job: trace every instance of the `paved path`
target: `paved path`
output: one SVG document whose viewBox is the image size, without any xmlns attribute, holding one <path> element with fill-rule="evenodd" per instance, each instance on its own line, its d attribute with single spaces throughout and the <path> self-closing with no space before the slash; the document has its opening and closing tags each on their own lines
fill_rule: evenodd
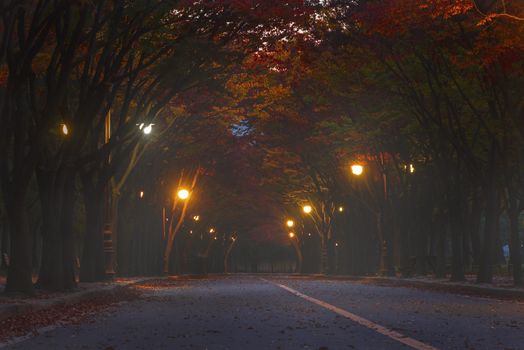
<svg viewBox="0 0 524 350">
<path fill-rule="evenodd" d="M 59 327 L 38 336 L 10 346 L 5 349 L 411 349 L 524 349 L 524 304 L 512 301 L 501 301 L 405 288 L 374 286 L 347 281 L 315 280 L 300 278 L 272 276 L 236 276 L 228 277 L 213 276 L 203 279 L 188 279 L 174 280 L 173 285 L 143 288 L 145 293 L 142 299 L 120 305 L 111 313 L 106 313 L 85 324 Z"/>
</svg>

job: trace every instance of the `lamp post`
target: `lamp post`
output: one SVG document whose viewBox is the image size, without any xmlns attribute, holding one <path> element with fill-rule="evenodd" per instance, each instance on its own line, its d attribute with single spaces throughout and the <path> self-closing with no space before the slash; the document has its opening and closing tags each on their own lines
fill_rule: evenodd
<svg viewBox="0 0 524 350">
<path fill-rule="evenodd" d="M 299 244 L 297 235 L 292 231 L 291 230 L 288 234 L 291 243 L 295 250 L 297 256 L 297 260 L 296 273 L 301 273 L 302 269 L 303 258 L 301 250 Z"/>
<path fill-rule="evenodd" d="M 380 251 L 379 274 L 384 275 L 395 275 L 394 269 L 392 269 L 392 264 L 388 264 L 389 254 L 389 249 L 387 241 L 384 234 L 384 227 L 383 222 L 389 198 L 388 195 L 388 183 L 385 168 L 384 154 L 380 152 L 379 156 L 382 178 L 382 199 L 380 202 L 380 208 L 376 213 L 376 226 L 381 240 L 380 245 Z M 352 174 L 358 176 L 362 175 L 364 171 L 364 167 L 359 164 L 354 164 L 350 166 Z"/>
<path fill-rule="evenodd" d="M 105 187 L 105 202 L 104 200 L 105 208 L 105 222 L 103 226 L 103 245 L 105 260 L 105 272 L 106 278 L 112 279 L 115 274 L 114 267 L 115 256 L 113 231 L 112 226 L 112 189 L 110 181 Z M 106 116 L 104 126 L 104 143 L 108 144 L 111 137 L 111 113 L 109 110 Z M 111 162 L 111 155 L 109 151 L 106 159 L 106 163 L 108 167 Z M 68 131 L 67 126 L 64 124 L 62 131 L 67 135 Z M 143 198 L 143 192 L 141 192 L 140 198 Z"/>
</svg>

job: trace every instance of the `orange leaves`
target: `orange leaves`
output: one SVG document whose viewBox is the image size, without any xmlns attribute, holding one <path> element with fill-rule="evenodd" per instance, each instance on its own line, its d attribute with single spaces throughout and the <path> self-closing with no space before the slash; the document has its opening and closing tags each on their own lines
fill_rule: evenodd
<svg viewBox="0 0 524 350">
<path fill-rule="evenodd" d="M 366 6 L 359 16 L 359 20 L 367 30 L 367 34 L 372 34 L 377 33 L 388 36 L 392 36 L 419 29 L 429 28 L 435 25 L 439 20 L 452 18 L 466 13 L 472 10 L 473 6 L 469 0 L 456 0 L 452 1 L 444 0 L 406 0 L 402 1 L 388 0 L 377 2 L 372 2 Z"/>
</svg>

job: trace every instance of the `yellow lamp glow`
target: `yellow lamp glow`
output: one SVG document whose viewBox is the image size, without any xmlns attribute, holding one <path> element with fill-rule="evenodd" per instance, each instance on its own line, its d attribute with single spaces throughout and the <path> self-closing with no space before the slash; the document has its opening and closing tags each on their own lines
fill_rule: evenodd
<svg viewBox="0 0 524 350">
<path fill-rule="evenodd" d="M 313 208 L 309 205 L 305 205 L 304 207 L 303 205 L 303 209 L 304 213 L 308 214 L 311 213 L 312 209 Z"/>
<path fill-rule="evenodd" d="M 362 174 L 364 169 L 363 170 L 363 166 L 358 164 L 355 164 L 351 166 L 351 171 L 353 174 L 358 176 Z"/>
<path fill-rule="evenodd" d="M 214 233 L 215 231 L 215 229 L 214 228 L 210 228 L 209 231 L 209 233 Z"/>
<path fill-rule="evenodd" d="M 193 220 L 195 221 L 199 221 L 199 215 L 195 215 L 194 217 L 193 215 Z"/>
<path fill-rule="evenodd" d="M 189 196 L 189 191 L 185 189 L 180 189 L 182 190 L 179 190 L 177 194 L 180 199 L 184 200 L 188 198 Z"/>
<path fill-rule="evenodd" d="M 64 135 L 68 135 L 69 133 L 68 126 L 66 124 L 62 124 L 61 127 L 61 131 Z"/>
<path fill-rule="evenodd" d="M 142 130 L 145 135 L 149 135 L 152 131 L 152 128 L 153 124 L 148 124 L 150 125 L 144 126 Z"/>
<path fill-rule="evenodd" d="M 289 232 L 288 236 L 290 237 L 288 238 L 294 238 L 295 236 L 296 235 L 292 232 Z"/>
<path fill-rule="evenodd" d="M 343 212 L 344 210 L 344 209 L 341 205 L 338 209 L 339 212 Z"/>
<path fill-rule="evenodd" d="M 294 225 L 294 221 L 292 220 L 287 220 L 286 225 L 289 227 L 293 227 Z"/>
</svg>

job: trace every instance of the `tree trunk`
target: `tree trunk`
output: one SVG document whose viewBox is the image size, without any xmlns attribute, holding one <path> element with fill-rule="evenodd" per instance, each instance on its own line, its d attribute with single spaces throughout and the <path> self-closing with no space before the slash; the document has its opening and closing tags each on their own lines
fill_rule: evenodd
<svg viewBox="0 0 524 350">
<path fill-rule="evenodd" d="M 2 228 L 1 246 L 0 255 L 0 269 L 7 269 L 9 264 L 8 265 L 9 247 L 9 236 L 10 232 L 7 223 L 3 223 Z"/>
<path fill-rule="evenodd" d="M 8 293 L 18 293 L 33 294 L 32 269 L 32 242 L 33 238 L 30 233 L 28 225 L 28 220 L 25 205 L 25 191 L 21 191 L 16 193 L 11 205 L 7 206 L 8 215 L 11 231 L 10 249 L 11 253 L 5 291 Z"/>
<path fill-rule="evenodd" d="M 80 270 L 80 282 L 93 282 L 105 279 L 105 273 L 103 243 L 104 193 L 97 189 L 88 185 L 84 182 L 84 195 L 86 218 L 86 230 L 84 240 Z"/>
<path fill-rule="evenodd" d="M 477 283 L 491 283 L 493 275 L 493 249 L 492 245 L 495 243 L 496 225 L 497 222 L 496 217 L 498 214 L 498 209 L 496 205 L 496 190 L 492 184 L 492 188 L 489 191 L 485 214 L 486 218 L 480 265 L 479 272 L 477 278 Z"/>
<path fill-rule="evenodd" d="M 232 239 L 224 255 L 224 271 L 225 273 L 229 273 L 228 262 L 229 264 L 229 258 L 234 246 L 236 242 L 236 239 Z"/>
<path fill-rule="evenodd" d="M 457 198 L 448 204 L 450 210 L 449 215 L 451 234 L 452 256 L 452 262 L 451 281 L 464 281 L 465 279 L 464 271 L 463 248 L 463 228 L 462 215 L 460 203 L 460 198 Z"/>
<path fill-rule="evenodd" d="M 479 271 L 477 278 L 477 283 L 491 283 L 493 275 L 493 263 L 494 259 L 493 254 L 493 244 L 495 243 L 496 225 L 498 221 L 495 217 L 499 215 L 499 207 L 497 191 L 495 179 L 496 164 L 495 160 L 496 154 L 496 146 L 493 141 L 490 152 L 490 160 L 488 163 L 488 177 L 486 185 L 487 194 L 486 195 L 485 226 Z"/>
<path fill-rule="evenodd" d="M 38 282 L 39 287 L 50 290 L 64 290 L 76 287 L 76 279 L 74 269 L 75 263 L 74 242 L 72 234 L 74 207 L 74 175 L 69 171 L 62 174 L 47 173 L 41 171 L 37 173 L 42 211 L 42 262 Z"/>
<path fill-rule="evenodd" d="M 482 204 L 481 200 L 478 196 L 474 196 L 470 216 L 470 221 L 468 227 L 470 232 L 472 255 L 472 263 L 478 267 L 480 263 L 480 230 L 480 226 L 482 210 Z"/>
<path fill-rule="evenodd" d="M 297 263 L 295 272 L 297 273 L 301 273 L 302 271 L 303 260 L 303 256 L 300 248 L 299 245 L 297 238 L 296 237 L 291 240 L 296 253 L 297 259 Z"/>
<path fill-rule="evenodd" d="M 328 272 L 328 248 L 327 235 L 323 234 L 322 234 L 320 238 L 321 238 L 320 254 L 320 273 L 323 274 L 327 274 Z"/>
<path fill-rule="evenodd" d="M 438 215 L 436 219 L 437 232 L 436 233 L 437 237 L 436 254 L 436 278 L 446 278 L 446 239 L 447 227 L 446 223 L 443 219 L 442 215 Z"/>
<path fill-rule="evenodd" d="M 509 221 L 509 230 L 510 240 L 509 244 L 510 252 L 510 261 L 512 266 L 513 278 L 515 285 L 519 286 L 524 284 L 523 277 L 522 265 L 521 248 L 521 242 L 519 234 L 519 222 L 520 208 L 518 208 L 518 201 L 514 198 L 509 198 L 509 207 L 508 211 Z"/>
</svg>

